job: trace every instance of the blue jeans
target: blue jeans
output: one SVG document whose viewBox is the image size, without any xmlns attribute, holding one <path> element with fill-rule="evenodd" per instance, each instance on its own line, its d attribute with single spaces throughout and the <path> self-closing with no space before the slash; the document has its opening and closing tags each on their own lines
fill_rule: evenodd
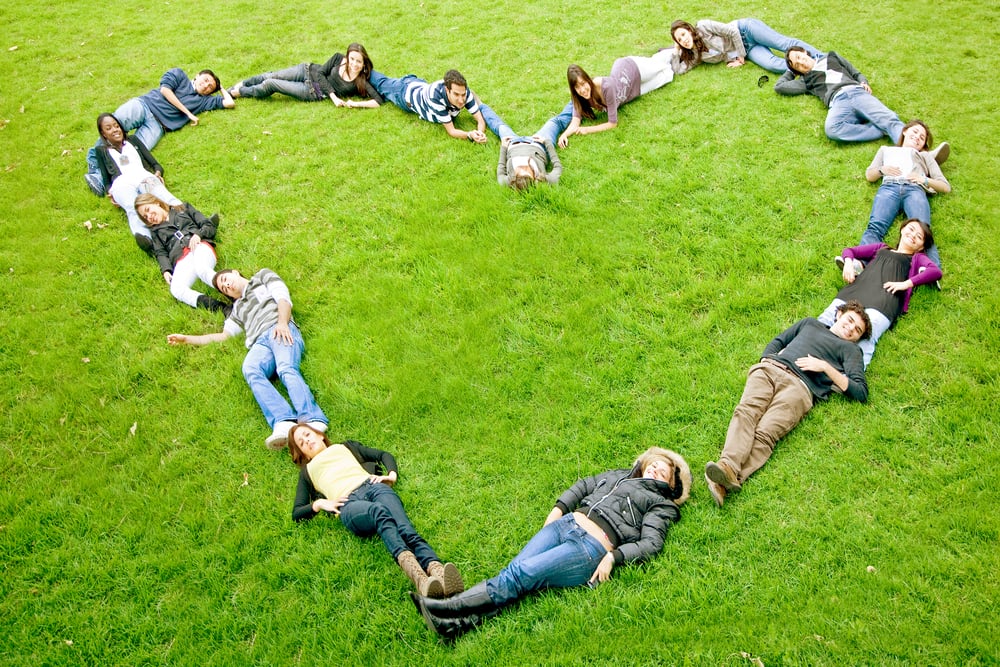
<svg viewBox="0 0 1000 667">
<path fill-rule="evenodd" d="M 568 126 L 572 121 L 574 106 L 571 100 L 558 115 L 551 118 L 537 131 L 535 135 L 543 139 L 548 139 L 555 147 L 559 136 Z"/>
<path fill-rule="evenodd" d="M 556 147 L 558 136 L 566 129 L 572 120 L 573 104 L 571 100 L 559 115 L 549 119 L 533 136 L 548 140 Z M 480 101 L 480 109 L 487 127 L 502 140 L 506 137 L 510 137 L 515 140 L 532 141 L 534 137 L 519 136 L 487 105 Z"/>
<path fill-rule="evenodd" d="M 603 545 L 579 526 L 572 514 L 568 514 L 542 528 L 510 563 L 495 577 L 487 581 L 487 589 L 492 600 L 499 606 L 510 604 L 532 592 L 550 587 L 571 587 L 586 584 L 607 552 Z"/>
<path fill-rule="evenodd" d="M 318 101 L 314 88 L 308 79 L 308 64 L 304 63 L 281 70 L 257 75 L 244 80 L 238 91 L 241 97 L 264 98 L 268 97 L 276 93 L 280 93 L 301 101 Z"/>
<path fill-rule="evenodd" d="M 354 534 L 365 538 L 377 533 L 395 560 L 403 551 L 412 551 L 422 568 L 426 569 L 431 562 L 440 560 L 435 552 L 417 532 L 407 516 L 401 500 L 392 488 L 385 484 L 367 481 L 351 493 L 340 511 L 340 519 L 343 525 Z"/>
<path fill-rule="evenodd" d="M 773 73 L 782 74 L 786 72 L 787 68 L 784 58 L 775 55 L 771 49 L 785 53 L 790 48 L 796 46 L 803 48 L 814 58 L 820 57 L 824 54 L 808 44 L 800 40 L 782 35 L 758 19 L 750 18 L 737 20 L 737 25 L 749 60 L 761 67 Z"/>
<path fill-rule="evenodd" d="M 242 368 L 243 374 L 270 427 L 281 421 L 314 421 L 329 422 L 317 404 L 299 369 L 304 349 L 304 340 L 294 323 L 288 323 L 294 344 L 288 345 L 273 337 L 274 326 L 269 328 L 257 338 L 245 357 Z M 291 406 L 270 381 L 276 374 L 287 390 Z"/>
<path fill-rule="evenodd" d="M 132 98 L 123 104 L 113 113 L 126 134 L 134 130 L 136 136 L 148 150 L 152 151 L 164 134 L 164 129 L 140 98 Z"/>
<path fill-rule="evenodd" d="M 861 238 L 860 244 L 869 244 L 883 241 L 897 216 L 903 211 L 907 219 L 916 218 L 930 225 L 930 210 L 928 194 L 920 185 L 909 183 L 882 182 L 875 196 L 867 228 Z M 923 252 L 940 268 L 940 258 L 935 245 Z"/>
<path fill-rule="evenodd" d="M 405 92 L 409 84 L 416 82 L 426 83 L 427 82 L 411 74 L 398 79 L 390 78 L 379 72 L 373 70 L 370 75 L 369 82 L 382 97 L 390 101 L 403 110 L 409 113 L 414 113 L 405 100 Z"/>
<path fill-rule="evenodd" d="M 897 114 L 889 109 L 873 95 L 859 85 L 846 87 L 837 92 L 831 103 L 825 124 L 826 135 L 831 139 L 843 142 L 859 142 L 874 141 L 886 136 L 896 145 L 900 139 L 903 125 Z"/>
</svg>

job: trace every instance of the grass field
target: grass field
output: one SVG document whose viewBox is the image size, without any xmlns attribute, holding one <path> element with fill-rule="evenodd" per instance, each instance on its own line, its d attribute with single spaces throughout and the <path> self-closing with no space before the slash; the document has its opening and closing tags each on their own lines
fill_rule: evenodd
<svg viewBox="0 0 1000 667">
<path fill-rule="evenodd" d="M 1000 263 L 995 55 L 1000 9 L 989 3 L 943 0 L 928 8 L 891 0 L 856 7 L 828 0 L 797 6 L 697 2 L 669 7 L 645 0 L 601 7 L 564 2 L 481 5 L 466 0 L 384 3 L 271 2 L 45 3 L 29 0 L 0 8 L 0 277 L 0 365 L 0 663 L 7 665 L 462 665 L 583 664 L 990 665 L 1000 661 L 998 370 L 1000 301 L 992 279 Z M 170 348 L 166 333 L 219 331 L 221 318 L 174 301 L 154 264 L 134 246 L 120 212 L 88 192 L 81 178 L 97 115 L 151 89 L 168 67 L 213 68 L 226 84 L 262 71 L 318 60 L 361 40 L 382 72 L 438 79 L 451 66 L 517 131 L 531 133 L 566 103 L 568 63 L 605 75 L 615 58 L 665 47 L 673 18 L 730 20 L 748 15 L 847 58 L 869 77 L 875 94 L 904 118 L 919 117 L 954 148 L 944 169 L 954 191 L 932 201 L 933 225 L 945 268 L 944 291 L 918 290 L 909 313 L 880 343 L 868 376 L 871 400 L 864 406 L 837 397 L 816 409 L 780 444 L 768 465 L 721 511 L 713 505 L 700 472 L 717 455 L 748 370 L 770 339 L 799 318 L 820 313 L 842 284 L 831 257 L 861 237 L 876 188 L 862 177 L 879 144 L 836 146 L 823 135 L 824 107 L 813 97 L 784 98 L 757 84 L 759 67 L 703 66 L 623 108 L 617 130 L 570 140 L 561 185 L 520 195 L 494 184 L 498 141 L 473 146 L 396 109 L 351 110 L 281 99 L 243 100 L 163 139 L 155 151 L 172 191 L 207 212 L 220 211 L 219 267 L 273 268 L 287 281 L 307 344 L 304 372 L 331 421 L 330 434 L 392 451 L 400 461 L 399 492 L 422 534 L 473 583 L 496 573 L 540 525 L 559 493 L 580 477 L 625 464 L 654 443 L 681 451 L 697 474 L 694 493 L 658 559 L 620 570 L 598 590 L 547 591 L 448 647 L 429 633 L 407 599 L 408 583 L 378 541 L 353 538 L 334 520 L 294 525 L 290 517 L 297 472 L 284 454 L 264 449 L 267 427 L 241 375 L 242 340 L 205 348 Z"/>
</svg>

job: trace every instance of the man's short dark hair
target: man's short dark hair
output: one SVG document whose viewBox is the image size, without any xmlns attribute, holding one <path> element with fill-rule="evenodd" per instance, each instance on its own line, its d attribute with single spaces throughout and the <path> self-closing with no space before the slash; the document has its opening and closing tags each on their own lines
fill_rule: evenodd
<svg viewBox="0 0 1000 667">
<path fill-rule="evenodd" d="M 218 280 L 221 275 L 228 273 L 238 273 L 238 269 L 223 269 L 218 271 L 213 275 L 212 282 L 213 287 L 218 291 L 221 292 L 223 291 L 219 288 Z"/>
<path fill-rule="evenodd" d="M 795 52 L 799 52 L 808 54 L 805 48 L 798 46 L 791 46 L 786 52 L 785 56 L 785 60 L 786 66 L 790 72 L 794 75 L 800 75 L 803 74 L 793 67 L 791 62 L 790 55 Z"/>
<path fill-rule="evenodd" d="M 841 305 L 837 310 L 838 311 L 837 320 L 841 316 L 848 312 L 853 312 L 859 315 L 864 325 L 865 329 L 859 340 L 865 340 L 869 339 L 872 333 L 872 326 L 870 318 L 864 307 L 859 301 L 851 300 Z"/>
<path fill-rule="evenodd" d="M 466 80 L 460 72 L 452 68 L 445 73 L 443 81 L 446 88 L 450 88 L 453 84 L 456 84 L 468 88 Z"/>
<path fill-rule="evenodd" d="M 207 74 L 212 77 L 215 85 L 215 89 L 210 92 L 215 93 L 221 89 L 221 83 L 219 79 L 213 71 L 209 69 L 205 69 L 199 72 L 199 76 L 203 74 Z"/>
</svg>

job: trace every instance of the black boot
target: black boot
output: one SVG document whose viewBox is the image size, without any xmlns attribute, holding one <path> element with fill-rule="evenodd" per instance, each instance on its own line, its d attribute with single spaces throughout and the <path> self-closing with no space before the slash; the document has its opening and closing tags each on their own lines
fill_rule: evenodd
<svg viewBox="0 0 1000 667">
<path fill-rule="evenodd" d="M 134 234 L 134 238 L 139 248 L 143 250 L 147 255 L 152 256 L 153 250 L 153 246 L 151 238 L 140 234 Z"/>
<path fill-rule="evenodd" d="M 461 593 L 446 599 L 426 599 L 425 608 L 438 618 L 452 618 L 465 616 L 471 614 L 476 614 L 496 607 L 487 590 L 486 581 L 483 581 Z M 418 600 L 414 597 L 414 602 L 420 612 L 421 610 Z"/>
<path fill-rule="evenodd" d="M 230 315 L 232 308 L 231 304 L 215 299 L 207 295 L 202 294 L 197 297 L 197 303 L 198 307 L 204 308 L 212 312 L 221 311 L 226 318 Z"/>
<path fill-rule="evenodd" d="M 449 642 L 454 640 L 500 612 L 501 608 L 494 603 L 487 593 L 485 582 L 481 583 L 461 594 L 445 600 L 436 600 L 411 593 L 411 598 L 423 617 L 428 628 L 432 630 Z M 436 611 L 431 610 L 432 605 Z"/>
</svg>

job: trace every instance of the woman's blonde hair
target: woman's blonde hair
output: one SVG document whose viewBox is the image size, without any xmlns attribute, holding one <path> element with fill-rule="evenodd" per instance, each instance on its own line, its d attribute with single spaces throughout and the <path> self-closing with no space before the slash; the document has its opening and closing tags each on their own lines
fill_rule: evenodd
<svg viewBox="0 0 1000 667">
<path fill-rule="evenodd" d="M 649 448 L 638 457 L 635 461 L 641 475 L 652 462 L 660 461 L 672 467 L 674 471 L 673 479 L 668 484 L 675 492 L 674 502 L 678 505 L 682 504 L 689 498 L 692 480 L 690 468 L 684 458 L 676 452 L 655 446 Z"/>
</svg>

